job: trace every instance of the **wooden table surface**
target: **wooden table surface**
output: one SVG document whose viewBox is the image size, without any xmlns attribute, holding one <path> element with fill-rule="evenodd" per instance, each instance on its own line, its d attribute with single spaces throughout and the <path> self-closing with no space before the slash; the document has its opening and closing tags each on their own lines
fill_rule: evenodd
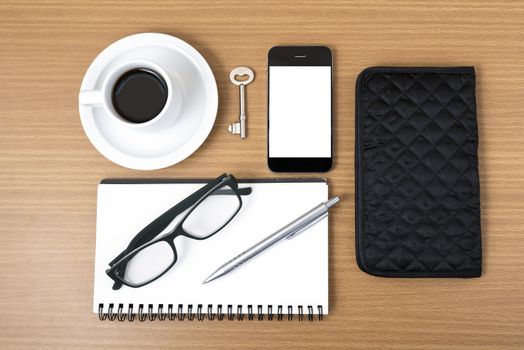
<svg viewBox="0 0 524 350">
<path fill-rule="evenodd" d="M 225 349 L 277 348 L 465 349 L 524 348 L 524 42 L 524 2 L 515 1 L 452 2 L 382 1 L 228 1 L 150 1 L 141 3 L 130 1 L 0 1 L 0 349 L 100 349 L 124 347 L 130 349 L 196 348 Z M 266 165 L 266 56 L 270 47 L 280 44 L 325 44 L 334 51 L 335 167 L 327 176 L 333 194 L 343 194 L 343 202 L 332 211 L 330 233 L 330 315 L 322 322 L 163 322 L 101 322 L 92 311 L 93 276 L 95 241 L 96 186 L 100 179 L 110 177 L 214 177 L 225 171 L 240 177 L 273 177 Z M 386 279 L 369 276 L 359 270 L 355 260 L 354 233 L 354 82 L 360 70 L 377 65 L 440 66 L 471 65 L 476 66 L 484 264 L 484 273 L 480 279 Z M 217 79 L 220 102 L 216 124 L 203 146 L 183 163 L 162 170 L 142 172 L 125 169 L 109 162 L 93 148 L 83 132 L 78 113 L 77 96 L 84 72 L 97 54 L 113 41 L 138 32 L 161 32 L 174 35 L 193 45 L 207 59 Z M 229 70 L 238 65 L 248 65 L 258 73 L 255 81 L 248 88 L 248 138 L 244 141 L 227 134 L 226 127 L 238 114 L 238 90 L 228 81 Z"/>
</svg>

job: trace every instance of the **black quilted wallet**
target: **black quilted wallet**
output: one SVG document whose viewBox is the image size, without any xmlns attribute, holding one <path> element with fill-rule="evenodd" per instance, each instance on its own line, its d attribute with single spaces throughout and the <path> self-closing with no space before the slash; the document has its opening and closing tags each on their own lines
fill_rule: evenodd
<svg viewBox="0 0 524 350">
<path fill-rule="evenodd" d="M 388 277 L 480 277 L 482 266 L 479 185 L 477 147 L 478 143 L 474 67 L 440 68 L 415 68 L 373 67 L 365 70 L 358 77 L 356 91 L 356 238 L 357 262 L 362 270 L 372 275 Z"/>
</svg>

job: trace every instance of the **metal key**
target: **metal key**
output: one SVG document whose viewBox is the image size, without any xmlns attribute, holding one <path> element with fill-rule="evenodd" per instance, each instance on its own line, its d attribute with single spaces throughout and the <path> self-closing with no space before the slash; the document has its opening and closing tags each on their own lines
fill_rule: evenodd
<svg viewBox="0 0 524 350">
<path fill-rule="evenodd" d="M 235 122 L 229 125 L 228 129 L 229 133 L 234 134 L 240 134 L 240 138 L 242 139 L 246 138 L 246 126 L 245 103 L 245 86 L 253 81 L 254 77 L 254 72 L 250 68 L 246 67 L 237 67 L 231 71 L 230 75 L 230 79 L 232 83 L 240 87 L 240 111 L 239 122 Z M 245 80 L 237 80 L 237 76 L 242 76 L 246 74 L 248 78 Z"/>
</svg>

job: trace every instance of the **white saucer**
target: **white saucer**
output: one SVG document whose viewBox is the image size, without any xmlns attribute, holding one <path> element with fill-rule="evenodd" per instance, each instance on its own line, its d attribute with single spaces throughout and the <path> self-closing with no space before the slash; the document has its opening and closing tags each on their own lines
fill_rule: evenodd
<svg viewBox="0 0 524 350">
<path fill-rule="evenodd" d="M 160 169 L 180 162 L 197 150 L 207 137 L 211 130 L 215 121 L 218 107 L 218 93 L 215 78 L 207 62 L 192 46 L 173 36 L 155 33 L 143 33 L 126 37 L 112 44 L 100 53 L 92 63 L 85 74 L 80 91 L 99 89 L 111 67 L 128 60 L 141 59 L 150 60 L 161 66 L 180 87 L 183 103 L 178 116 L 172 125 L 160 131 L 150 132 L 128 127 L 108 116 L 103 106 L 94 106 L 78 105 L 84 131 L 95 148 L 108 159 L 124 167 L 142 170 Z"/>
</svg>

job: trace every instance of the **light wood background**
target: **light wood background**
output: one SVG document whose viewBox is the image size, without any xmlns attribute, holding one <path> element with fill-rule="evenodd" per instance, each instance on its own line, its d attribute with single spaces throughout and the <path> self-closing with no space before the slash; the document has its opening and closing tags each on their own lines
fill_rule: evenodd
<svg viewBox="0 0 524 350">
<path fill-rule="evenodd" d="M 467 349 L 524 348 L 524 2 L 516 1 L 458 2 L 442 1 L 260 1 L 143 1 L 0 1 L 0 349 L 191 348 L 231 349 L 274 348 Z M 334 170 L 327 174 L 332 193 L 343 195 L 343 202 L 332 211 L 330 236 L 330 314 L 322 323 L 234 322 L 100 322 L 92 310 L 95 231 L 96 187 L 100 179 L 110 177 L 214 177 L 225 171 L 240 177 L 273 177 L 266 164 L 266 56 L 270 47 L 280 44 L 326 44 L 334 50 L 334 89 L 336 157 Z M 477 74 L 484 269 L 481 279 L 386 279 L 369 276 L 359 270 L 355 260 L 354 235 L 354 85 L 358 72 L 373 65 L 442 66 L 475 65 Z M 125 169 L 109 162 L 93 148 L 83 133 L 78 114 L 77 95 L 84 72 L 98 53 L 115 40 L 137 32 L 164 32 L 181 38 L 201 51 L 214 71 L 219 89 L 220 105 L 216 124 L 205 144 L 192 156 L 178 165 L 159 171 L 142 172 Z M 247 88 L 248 140 L 228 135 L 226 126 L 238 116 L 238 89 L 227 80 L 231 68 L 245 64 L 256 70 L 256 80 Z"/>
</svg>

